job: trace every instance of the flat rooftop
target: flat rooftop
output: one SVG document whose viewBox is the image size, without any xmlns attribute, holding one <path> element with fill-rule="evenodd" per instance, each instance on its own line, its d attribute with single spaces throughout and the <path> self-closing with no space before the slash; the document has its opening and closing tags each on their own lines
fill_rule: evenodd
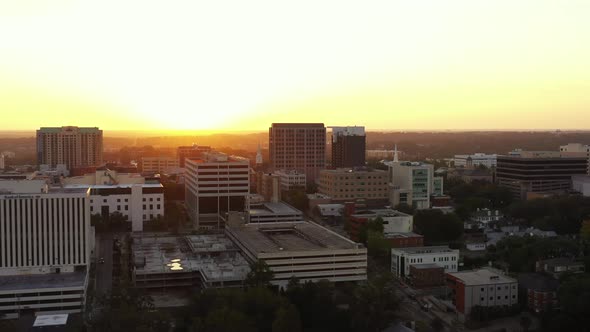
<svg viewBox="0 0 590 332">
<path fill-rule="evenodd" d="M 315 251 L 327 249 L 354 249 L 358 248 L 358 244 L 316 224 L 308 222 L 279 222 L 281 223 L 250 224 L 237 227 L 231 227 L 227 230 L 234 234 L 240 243 L 241 243 L 254 253 L 273 253 L 281 251 Z"/>
<path fill-rule="evenodd" d="M 399 238 L 405 238 L 418 237 L 422 237 L 424 236 L 413 232 L 395 232 L 393 233 L 385 233 L 384 236 L 386 239 Z"/>
<path fill-rule="evenodd" d="M 46 289 L 72 287 L 84 287 L 84 284 L 86 276 L 86 272 L 73 272 L 71 273 L 59 273 L 35 275 L 22 275 L 0 276 L 0 292 L 5 291 L 11 291 L 35 289 Z"/>
<path fill-rule="evenodd" d="M 517 280 L 504 275 L 498 272 L 491 269 L 479 269 L 481 270 L 467 271 L 447 273 L 461 280 L 464 284 L 469 286 L 484 285 L 502 283 L 510 283 L 517 282 Z"/>
<path fill-rule="evenodd" d="M 398 217 L 405 216 L 409 217 L 411 215 L 396 210 L 390 209 L 368 209 L 366 210 L 359 210 L 352 214 L 352 216 L 356 216 L 363 217 L 372 216 L 372 215 L 384 217 Z"/>
<path fill-rule="evenodd" d="M 424 246 L 422 247 L 414 247 L 398 248 L 392 249 L 393 252 L 393 250 L 406 253 L 407 254 L 417 254 L 436 253 L 452 252 L 456 252 L 460 251 L 456 249 L 451 249 L 447 246 Z"/>
<path fill-rule="evenodd" d="M 153 274 L 200 272 L 209 280 L 243 279 L 250 270 L 248 263 L 241 254 L 236 246 L 224 234 L 210 234 L 206 235 L 170 236 L 143 235 L 135 235 L 133 245 L 133 257 L 136 268 L 136 274 L 140 275 Z"/>
<path fill-rule="evenodd" d="M 163 185 L 160 183 L 147 183 L 129 184 L 121 183 L 114 185 L 100 185 L 78 184 L 68 184 L 63 186 L 64 189 L 75 189 L 80 188 L 80 189 L 84 188 L 103 189 L 126 188 L 130 188 L 135 185 L 139 185 L 143 188 L 163 188 Z M 53 186 L 51 189 L 53 190 Z"/>
<path fill-rule="evenodd" d="M 252 204 L 249 211 L 250 215 L 273 215 L 277 214 L 302 215 L 302 212 L 285 203 L 279 202 L 266 202 L 258 204 Z"/>
</svg>

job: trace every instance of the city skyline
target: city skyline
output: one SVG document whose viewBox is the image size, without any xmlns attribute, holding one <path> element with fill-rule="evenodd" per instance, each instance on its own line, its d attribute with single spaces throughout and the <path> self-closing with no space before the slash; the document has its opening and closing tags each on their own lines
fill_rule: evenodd
<svg viewBox="0 0 590 332">
<path fill-rule="evenodd" d="M 300 2 L 295 5 L 261 1 L 226 4 L 182 2 L 164 6 L 140 2 L 81 3 L 73 1 L 58 1 L 46 6 L 30 2 L 0 4 L 0 107 L 6 115 L 0 130 L 34 130 L 31 119 L 43 119 L 43 126 L 58 126 L 65 122 L 79 126 L 96 126 L 110 130 L 130 130 L 265 131 L 271 122 L 316 122 L 363 125 L 369 130 L 555 130 L 589 129 L 590 118 L 584 116 L 590 103 L 587 92 L 590 87 L 590 47 L 580 39 L 590 28 L 586 19 L 590 11 L 590 3 L 579 1 L 564 2 L 542 1 L 497 1 L 490 3 L 457 0 L 448 2 L 428 1 L 417 3 L 378 1 L 370 3 Z"/>
</svg>

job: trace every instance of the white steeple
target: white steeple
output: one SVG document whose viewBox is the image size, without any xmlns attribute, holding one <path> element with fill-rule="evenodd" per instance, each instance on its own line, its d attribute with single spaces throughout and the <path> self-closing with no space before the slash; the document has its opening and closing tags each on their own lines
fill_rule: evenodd
<svg viewBox="0 0 590 332">
<path fill-rule="evenodd" d="M 393 162 L 399 162 L 398 154 L 397 145 L 398 144 L 395 144 L 394 151 L 394 155 Z"/>
</svg>

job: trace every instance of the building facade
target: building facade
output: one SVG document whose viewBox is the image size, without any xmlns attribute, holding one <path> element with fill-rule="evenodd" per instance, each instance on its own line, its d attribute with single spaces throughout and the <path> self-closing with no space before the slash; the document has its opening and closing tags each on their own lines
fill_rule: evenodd
<svg viewBox="0 0 590 332">
<path fill-rule="evenodd" d="M 588 145 L 577 143 L 570 143 L 566 145 L 560 146 L 560 152 L 562 156 L 567 157 L 584 157 L 588 160 L 588 165 L 587 174 L 590 175 L 590 145 Z"/>
<path fill-rule="evenodd" d="M 328 169 L 320 171 L 318 191 L 319 193 L 330 196 L 333 200 L 341 202 L 355 200 L 366 200 L 387 202 L 389 191 L 387 172 L 385 171 L 366 168 L 350 169 L 342 168 L 340 169 Z"/>
<path fill-rule="evenodd" d="M 281 170 L 273 172 L 280 177 L 280 183 L 282 191 L 288 191 L 294 189 L 305 189 L 306 187 L 307 181 L 305 173 L 299 171 L 293 170 Z"/>
<path fill-rule="evenodd" d="M 206 152 L 211 152 L 211 146 L 201 146 L 194 144 L 190 146 L 179 146 L 177 149 L 177 154 L 178 166 L 184 168 L 185 166 L 185 160 L 188 158 L 198 159 L 201 158 L 202 154 Z"/>
<path fill-rule="evenodd" d="M 418 209 L 425 209 L 430 208 L 430 199 L 432 195 L 442 195 L 443 185 L 442 178 L 434 177 L 434 169 L 433 165 L 419 162 L 399 162 L 396 161 L 388 163 L 389 169 L 390 205 L 395 206 L 402 204 L 406 204 L 414 207 Z"/>
<path fill-rule="evenodd" d="M 248 207 L 248 197 L 250 193 L 250 171 L 248 159 L 228 156 L 218 152 L 203 153 L 202 159 L 186 159 L 186 174 L 185 199 L 187 211 L 189 216 L 197 228 L 210 229 L 221 229 L 224 225 L 224 215 L 231 211 L 246 211 Z"/>
<path fill-rule="evenodd" d="M 0 194 L 0 315 L 4 315 L 8 318 L 16 318 L 25 313 L 49 312 L 70 313 L 81 312 L 83 308 L 88 277 L 87 271 L 93 246 L 93 233 L 90 223 L 88 190 L 62 190 L 43 193 L 38 191 L 28 194 Z"/>
<path fill-rule="evenodd" d="M 58 164 L 65 164 L 68 170 L 79 167 L 102 165 L 103 161 L 103 132 L 95 127 L 91 128 L 83 127 L 68 126 L 66 127 L 48 127 L 37 129 L 36 138 L 36 146 L 38 162 L 39 165 L 48 165 L 55 168 Z"/>
<path fill-rule="evenodd" d="M 474 306 L 490 307 L 499 306 L 511 306 L 518 303 L 518 284 L 517 280 L 504 275 L 499 271 L 492 269 L 479 269 L 481 270 L 470 271 L 452 272 L 446 274 L 447 285 L 452 290 L 452 302 L 459 313 L 466 315 L 470 314 L 471 310 Z"/>
<path fill-rule="evenodd" d="M 451 249 L 447 246 L 429 246 L 425 247 L 418 247 L 396 248 L 391 249 L 391 270 L 394 275 L 401 278 L 410 276 L 410 266 L 422 264 L 435 264 L 444 268 L 445 272 L 454 272 L 458 271 L 459 259 L 459 250 L 455 249 Z"/>
<path fill-rule="evenodd" d="M 572 176 L 587 173 L 587 159 L 584 157 L 562 157 L 559 152 L 538 152 L 520 151 L 518 155 L 498 156 L 495 179 L 497 184 L 510 190 L 515 198 L 520 199 L 526 199 L 527 195 L 538 193 L 564 193 L 572 189 Z"/>
<path fill-rule="evenodd" d="M 271 168 L 274 170 L 296 170 L 305 173 L 307 182 L 312 184 L 318 179 L 320 170 L 325 168 L 326 164 L 326 129 L 323 123 L 273 123 L 269 130 L 269 149 Z"/>
<path fill-rule="evenodd" d="M 331 150 L 331 166 L 334 168 L 340 168 L 361 167 L 365 166 L 366 152 L 366 139 L 365 128 L 355 126 L 353 127 L 332 127 Z"/>
<path fill-rule="evenodd" d="M 387 238 L 387 235 L 397 233 L 408 233 L 413 231 L 413 216 L 395 210 L 387 209 L 374 209 L 370 210 L 362 210 L 356 211 L 348 216 L 349 226 L 348 232 L 352 240 L 358 241 L 361 227 L 369 221 L 380 217 L 383 221 L 384 234 Z"/>
<path fill-rule="evenodd" d="M 161 173 L 170 171 L 174 171 L 181 166 L 179 166 L 179 161 L 177 158 L 169 157 L 143 157 L 141 161 L 142 172 L 147 173 Z"/>
<path fill-rule="evenodd" d="M 484 166 L 488 168 L 496 167 L 497 163 L 497 154 L 474 153 L 476 154 L 456 155 L 454 157 L 454 163 L 455 167 L 461 167 L 468 168 L 473 167 Z"/>
</svg>

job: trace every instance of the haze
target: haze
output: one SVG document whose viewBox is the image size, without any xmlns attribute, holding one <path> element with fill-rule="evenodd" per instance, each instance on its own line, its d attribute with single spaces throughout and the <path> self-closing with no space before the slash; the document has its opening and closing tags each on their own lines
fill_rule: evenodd
<svg viewBox="0 0 590 332">
<path fill-rule="evenodd" d="M 102 1 L 55 1 L 6 1 L 0 4 L 0 130 L 32 130 L 40 126 L 96 126 L 111 130 L 265 130 L 271 122 L 324 122 L 328 124 L 364 125 L 369 129 L 439 130 L 454 129 L 590 129 L 590 42 L 590 1 L 509 0 L 505 1 L 292 1 Z"/>
</svg>

